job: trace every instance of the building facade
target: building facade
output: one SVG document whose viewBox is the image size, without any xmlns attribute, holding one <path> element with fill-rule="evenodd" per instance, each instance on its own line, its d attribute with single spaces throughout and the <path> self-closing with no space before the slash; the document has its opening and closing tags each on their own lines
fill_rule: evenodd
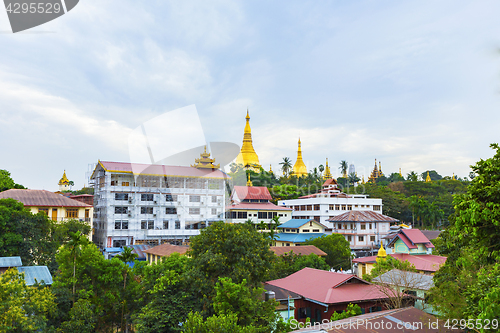
<svg viewBox="0 0 500 333">
<path fill-rule="evenodd" d="M 382 213 L 382 199 L 368 198 L 367 195 L 349 195 L 342 192 L 338 188 L 335 179 L 327 179 L 318 193 L 304 196 L 297 199 L 282 200 L 278 202 L 278 206 L 292 209 L 292 215 L 294 219 L 313 219 L 324 225 L 329 229 L 333 229 L 334 226 L 332 222 L 327 221 L 336 216 L 352 210 L 359 211 L 372 211 Z"/>
<path fill-rule="evenodd" d="M 200 230 L 212 222 L 221 220 L 225 209 L 226 183 L 228 176 L 214 165 L 205 152 L 192 167 L 177 166 L 149 165 L 99 161 L 91 177 L 91 183 L 94 188 L 94 223 L 95 233 L 94 242 L 102 248 L 139 244 L 159 245 L 165 243 L 183 244 L 187 242 L 191 236 L 198 235 Z"/>
<path fill-rule="evenodd" d="M 306 241 L 326 235 L 325 233 L 325 226 L 314 220 L 296 219 L 291 219 L 277 228 L 281 231 L 276 235 L 274 246 L 280 247 L 287 246 L 299 246 Z"/>
</svg>

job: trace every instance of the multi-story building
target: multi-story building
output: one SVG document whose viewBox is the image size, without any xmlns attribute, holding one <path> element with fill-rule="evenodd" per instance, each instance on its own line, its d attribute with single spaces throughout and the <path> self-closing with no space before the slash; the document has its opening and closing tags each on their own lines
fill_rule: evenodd
<svg viewBox="0 0 500 333">
<path fill-rule="evenodd" d="M 318 193 L 311 194 L 295 199 L 282 200 L 278 202 L 278 206 L 293 209 L 292 216 L 295 219 L 314 219 L 327 227 L 327 233 L 334 227 L 333 223 L 326 220 L 351 210 L 360 211 L 372 211 L 382 213 L 382 199 L 370 198 L 366 195 L 353 195 L 344 193 L 339 190 L 335 179 L 327 179 Z"/>
<path fill-rule="evenodd" d="M 94 188 L 94 206 L 95 210 L 94 223 L 95 233 L 94 242 L 102 248 L 139 244 L 159 245 L 165 243 L 183 244 L 192 236 L 198 235 L 200 230 L 211 223 L 222 219 L 225 208 L 226 181 L 229 177 L 218 167 L 205 151 L 192 167 L 179 166 L 151 165 L 99 161 L 91 177 L 91 182 Z M 139 174 L 134 171 L 142 170 Z"/>
</svg>

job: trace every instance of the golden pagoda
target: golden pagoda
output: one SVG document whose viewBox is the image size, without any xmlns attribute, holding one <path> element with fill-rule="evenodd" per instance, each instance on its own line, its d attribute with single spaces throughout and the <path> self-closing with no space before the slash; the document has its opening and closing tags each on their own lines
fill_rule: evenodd
<svg viewBox="0 0 500 333">
<path fill-rule="evenodd" d="M 70 185 L 70 181 L 68 179 L 66 175 L 65 170 L 64 171 L 63 175 L 58 184 L 59 186 L 59 191 L 63 191 L 68 190 Z"/>
<path fill-rule="evenodd" d="M 369 178 L 368 177 L 368 182 L 375 183 L 376 179 L 382 176 L 384 176 L 383 172 L 382 174 L 381 165 L 379 161 L 379 165 L 377 168 L 377 161 L 375 158 L 375 165 L 373 170 Z"/>
<path fill-rule="evenodd" d="M 298 144 L 297 159 L 293 167 L 293 169 L 291 175 L 295 176 L 300 177 L 304 175 L 307 175 L 307 168 L 303 161 L 302 157 L 301 144 L 300 138 L 299 137 Z"/>
<path fill-rule="evenodd" d="M 425 181 L 426 182 L 431 182 L 432 181 L 430 175 L 429 176 L 429 171 L 427 171 L 427 175 Z"/>
<path fill-rule="evenodd" d="M 454 173 L 453 174 L 453 175 L 451 179 L 452 180 L 456 180 Z"/>
<path fill-rule="evenodd" d="M 402 178 L 403 176 L 402 175 L 401 168 L 399 168 L 399 174 Z"/>
<path fill-rule="evenodd" d="M 328 159 L 327 157 L 326 162 L 325 171 L 323 177 L 325 179 L 331 179 L 332 177 L 330 169 L 328 163 Z"/>
<path fill-rule="evenodd" d="M 377 256 L 376 261 L 379 262 L 381 260 L 385 259 L 387 256 L 386 250 L 383 248 L 383 244 L 381 240 L 381 246 L 377 254 Z"/>
<path fill-rule="evenodd" d="M 206 148 L 207 148 L 205 145 L 204 149 L 204 153 L 200 153 L 200 158 L 195 159 L 195 164 L 190 166 L 199 169 L 212 169 L 212 170 L 220 168 L 220 164 L 214 165 L 215 159 L 210 158 L 210 153 L 207 153 Z"/>
<path fill-rule="evenodd" d="M 269 173 L 273 174 L 272 166 L 270 163 L 270 166 Z"/>
<path fill-rule="evenodd" d="M 252 141 L 251 130 L 249 122 L 250 118 L 248 110 L 247 109 L 246 122 L 244 133 L 243 142 L 241 150 L 236 159 L 236 163 L 242 165 L 246 169 L 250 169 L 256 172 L 260 172 L 261 165 L 259 164 L 259 160 L 257 155 L 253 147 Z"/>
</svg>

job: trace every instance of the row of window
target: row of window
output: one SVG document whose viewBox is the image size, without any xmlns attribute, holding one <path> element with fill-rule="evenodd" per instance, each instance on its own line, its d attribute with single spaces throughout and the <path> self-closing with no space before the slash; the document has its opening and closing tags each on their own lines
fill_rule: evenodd
<svg viewBox="0 0 500 333">
<path fill-rule="evenodd" d="M 244 219 L 253 217 L 257 217 L 259 219 L 271 219 L 277 216 L 282 217 L 283 217 L 283 214 L 279 214 L 279 216 L 277 212 L 266 212 L 250 213 L 243 211 L 232 211 L 226 213 L 226 218 L 235 219 Z"/>
<path fill-rule="evenodd" d="M 153 207 L 149 206 L 141 206 L 140 209 L 140 214 L 145 214 L 145 215 L 154 213 Z M 129 207 L 117 206 L 115 208 L 115 214 L 128 214 L 129 212 Z M 169 207 L 165 208 L 165 214 L 177 214 L 177 208 L 173 207 Z M 189 209 L 189 214 L 192 215 L 199 215 L 200 213 L 200 208 L 192 207 L 190 208 Z M 212 215 L 216 215 L 218 214 L 217 209 L 218 208 L 211 208 L 211 213 Z"/>
<path fill-rule="evenodd" d="M 115 193 L 115 200 L 120 201 L 125 201 L 129 200 L 129 193 Z M 141 194 L 141 201 L 150 201 L 150 202 L 154 201 L 154 194 L 147 193 L 145 194 Z M 178 195 L 174 194 L 166 194 L 164 199 L 168 202 L 171 202 L 178 201 Z M 189 202 L 201 202 L 201 196 L 197 195 L 190 195 L 189 198 Z M 217 196 L 211 196 L 211 202 L 213 203 L 217 203 L 219 197 Z"/>
<path fill-rule="evenodd" d="M 347 235 L 346 238 L 346 239 L 348 242 L 352 242 L 352 238 L 353 239 L 351 235 Z M 364 237 L 366 236 L 356 236 L 358 237 L 358 241 L 360 242 L 364 242 Z M 375 236 L 370 236 L 369 241 L 371 242 L 375 242 Z"/>
<path fill-rule="evenodd" d="M 337 210 L 350 211 L 354 208 L 369 208 L 372 206 L 368 205 L 362 205 L 354 204 L 356 205 L 348 204 L 331 204 L 333 205 L 329 205 L 329 210 Z M 301 205 L 289 206 L 289 208 L 291 208 L 295 210 L 296 211 L 320 211 L 320 207 L 319 203 L 314 205 Z M 380 205 L 373 205 L 373 210 L 378 211 L 382 210 Z"/>
<path fill-rule="evenodd" d="M 129 224 L 128 220 L 115 220 L 115 229 L 118 230 L 128 230 L 129 228 Z M 155 229 L 155 221 L 153 220 L 141 220 L 141 229 L 144 230 L 148 230 Z M 169 221 L 163 221 L 163 229 L 169 229 Z M 180 221 L 175 221 L 175 229 L 180 229 Z"/>
<path fill-rule="evenodd" d="M 338 223 L 337 225 L 337 229 L 355 229 L 356 225 L 355 223 L 351 223 L 347 224 Z M 366 228 L 367 224 L 370 231 L 372 228 L 375 229 L 375 224 L 369 223 L 360 223 L 360 230 L 364 230 L 368 229 Z"/>
<path fill-rule="evenodd" d="M 219 190 L 224 188 L 224 182 L 223 180 L 192 178 L 188 179 L 172 177 L 139 176 L 135 182 L 130 177 L 123 177 L 120 175 L 111 175 L 111 186 L 121 186 L 126 187 L 131 186 L 163 188 L 176 188 L 199 189 L 204 189 Z M 99 179 L 100 187 L 104 186 L 104 179 L 103 177 Z"/>
<path fill-rule="evenodd" d="M 66 214 L 66 218 L 78 218 L 78 214 L 79 210 L 78 208 L 66 208 L 65 212 Z M 49 208 L 38 208 L 38 212 L 41 212 L 48 216 L 49 214 Z M 90 210 L 89 209 L 85 209 L 85 218 L 89 218 L 90 214 Z M 52 211 L 52 216 L 58 217 L 57 216 L 57 208 L 53 208 Z"/>
</svg>

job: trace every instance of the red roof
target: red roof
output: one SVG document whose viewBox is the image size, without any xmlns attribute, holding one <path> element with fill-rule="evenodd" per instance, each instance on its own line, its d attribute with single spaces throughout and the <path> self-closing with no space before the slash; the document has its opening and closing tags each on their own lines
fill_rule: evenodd
<svg viewBox="0 0 500 333">
<path fill-rule="evenodd" d="M 267 187 L 247 186 L 234 186 L 234 192 L 237 196 L 240 201 L 243 200 L 272 200 L 272 198 Z"/>
<path fill-rule="evenodd" d="M 338 184 L 335 179 L 331 178 L 332 179 L 328 179 L 324 182 L 323 186 L 333 185 L 337 185 Z"/>
<path fill-rule="evenodd" d="M 26 206 L 49 207 L 86 207 L 90 208 L 94 206 L 92 206 L 66 197 L 49 191 L 43 190 L 17 189 L 12 189 L 0 192 L 0 199 L 11 198 L 21 202 Z"/>
<path fill-rule="evenodd" d="M 163 244 L 159 245 L 143 251 L 145 253 L 154 254 L 152 255 L 162 256 L 162 257 L 171 255 L 173 253 L 185 254 L 189 249 L 189 247 L 187 246 L 182 246 L 165 243 Z"/>
<path fill-rule="evenodd" d="M 428 248 L 434 248 L 434 246 L 429 240 L 422 232 L 421 230 L 417 229 L 401 229 L 401 233 L 402 233 L 414 244 L 424 244 Z"/>
<path fill-rule="evenodd" d="M 354 275 L 333 272 L 309 268 L 305 268 L 282 279 L 265 282 L 267 284 L 279 287 L 293 292 L 310 299 L 327 304 L 344 303 L 375 299 L 386 299 L 387 297 L 384 293 L 380 291 L 380 287 L 371 284 L 361 279 Z"/>
<path fill-rule="evenodd" d="M 447 258 L 442 256 L 430 255 L 413 255 L 401 253 L 393 253 L 395 254 L 390 254 L 390 256 L 401 261 L 407 261 L 414 265 L 417 270 L 423 271 L 434 272 L 438 270 L 441 265 L 445 263 Z M 377 256 L 371 256 L 369 257 L 365 257 L 353 259 L 353 263 L 375 263 Z"/>
<path fill-rule="evenodd" d="M 290 211 L 293 209 L 289 208 L 275 205 L 274 204 L 269 202 L 267 203 L 248 203 L 244 202 L 246 203 L 241 203 L 230 205 L 232 206 L 227 207 L 227 210 L 275 210 L 286 211 Z"/>
<path fill-rule="evenodd" d="M 398 222 L 399 220 L 393 218 L 373 211 L 360 211 L 354 210 L 356 211 L 349 211 L 339 215 L 333 217 L 327 220 L 331 222 Z"/>
<path fill-rule="evenodd" d="M 166 176 L 192 177 L 230 179 L 230 177 L 220 170 L 204 169 L 198 169 L 193 167 L 181 166 L 172 166 L 153 164 L 145 164 L 122 162 L 99 161 L 99 165 L 106 171 L 112 172 L 129 173 L 145 175 Z"/>
<path fill-rule="evenodd" d="M 294 254 L 301 255 L 306 255 L 315 254 L 319 256 L 326 256 L 327 254 L 323 251 L 313 245 L 302 245 L 300 246 L 291 246 L 293 247 L 287 246 L 272 246 L 271 245 L 270 250 L 274 252 L 276 255 L 281 256 L 285 254 L 289 253 L 293 251 Z"/>
</svg>

